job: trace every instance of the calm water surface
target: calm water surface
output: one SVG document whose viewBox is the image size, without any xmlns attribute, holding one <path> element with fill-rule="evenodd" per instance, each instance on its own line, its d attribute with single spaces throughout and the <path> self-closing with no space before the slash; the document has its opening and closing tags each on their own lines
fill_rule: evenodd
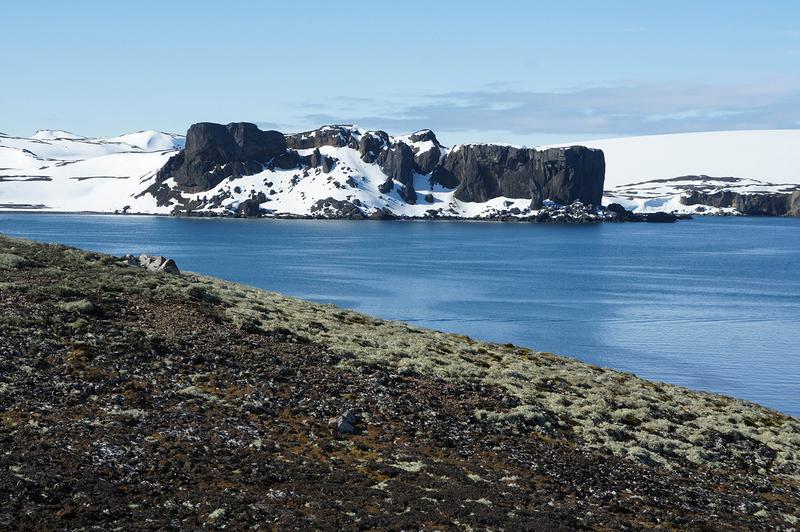
<svg viewBox="0 0 800 532">
<path fill-rule="evenodd" d="M 0 232 L 45 241 L 54 241 L 114 254 L 147 252 L 175 257 L 179 267 L 317 301 L 333 303 L 386 318 L 564 354 L 651 378 L 753 400 L 795 415 L 800 415 L 800 219 L 756 218 L 707 218 L 673 224 L 610 224 L 578 226 L 453 222 L 288 221 L 0 213 Z"/>
</svg>

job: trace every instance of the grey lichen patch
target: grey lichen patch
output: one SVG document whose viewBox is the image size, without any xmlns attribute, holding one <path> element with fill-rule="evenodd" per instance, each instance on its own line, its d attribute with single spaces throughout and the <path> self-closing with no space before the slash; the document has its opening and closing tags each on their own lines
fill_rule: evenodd
<svg viewBox="0 0 800 532">
<path fill-rule="evenodd" d="M 418 461 L 400 461 L 389 465 L 393 467 L 409 472 L 413 472 L 415 473 L 420 471 L 426 467 L 425 463 Z"/>
<path fill-rule="evenodd" d="M 92 302 L 85 299 L 80 299 L 82 300 L 63 302 L 58 305 L 61 309 L 69 312 L 73 312 L 81 314 L 91 314 L 97 311 L 96 306 Z"/>
<path fill-rule="evenodd" d="M 551 435 L 563 430 L 582 441 L 586 446 L 644 463 L 662 463 L 669 467 L 676 459 L 716 467 L 726 467 L 734 461 L 768 473 L 789 475 L 800 481 L 800 420 L 749 402 L 641 379 L 633 375 L 587 364 L 576 360 L 514 346 L 475 341 L 466 337 L 408 326 L 404 323 L 383 320 L 330 305 L 309 302 L 213 278 L 187 273 L 181 276 L 158 275 L 117 264 L 113 257 L 52 246 L 30 247 L 24 258 L 55 270 L 69 298 L 86 297 L 72 292 L 70 276 L 81 275 L 81 293 L 134 293 L 160 301 L 191 301 L 250 332 L 284 332 L 304 341 L 317 343 L 336 355 L 343 370 L 375 365 L 396 373 L 438 378 L 450 382 L 503 388 L 514 400 L 505 410 L 475 411 L 476 422 L 533 425 Z M 188 390 L 183 394 L 215 402 L 224 400 L 202 389 Z M 61 263 L 49 267 L 45 253 L 59 253 Z M 10 317 L 0 316 L 0 326 L 15 326 Z M 31 284 L 25 287 L 26 293 L 45 289 Z M 22 257 L 8 245 L 4 253 Z"/>
<path fill-rule="evenodd" d="M 238 323 L 258 323 L 262 330 L 286 330 L 324 346 L 343 357 L 339 365 L 355 368 L 366 365 L 378 365 L 397 371 L 435 376 L 448 381 L 477 383 L 503 387 L 520 402 L 505 412 L 476 411 L 476 418 L 485 422 L 534 422 L 538 425 L 557 424 L 572 431 L 590 447 L 645 463 L 668 465 L 676 458 L 717 467 L 724 467 L 713 439 L 720 434 L 733 440 L 725 451 L 742 459 L 750 459 L 754 446 L 761 446 L 770 457 L 765 465 L 774 472 L 800 477 L 800 423 L 797 419 L 748 402 L 662 383 L 646 381 L 633 375 L 587 364 L 568 358 L 514 346 L 475 341 L 464 336 L 410 327 L 405 323 L 382 320 L 330 305 L 314 303 L 198 275 L 186 274 L 183 279 L 218 297 L 228 319 Z"/>
<path fill-rule="evenodd" d="M 33 262 L 17 254 L 2 252 L 0 255 L 0 269 L 11 270 L 21 269 L 32 266 Z"/>
<path fill-rule="evenodd" d="M 192 385 L 178 390 L 178 393 L 185 396 L 202 399 L 206 401 L 221 405 L 226 404 L 225 400 L 202 389 L 196 386 Z"/>
</svg>

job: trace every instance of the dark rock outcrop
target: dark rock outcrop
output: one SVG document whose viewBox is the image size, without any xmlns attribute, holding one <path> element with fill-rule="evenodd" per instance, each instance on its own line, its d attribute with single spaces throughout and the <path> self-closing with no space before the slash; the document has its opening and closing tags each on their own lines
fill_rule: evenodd
<svg viewBox="0 0 800 532">
<path fill-rule="evenodd" d="M 639 222 L 644 221 L 643 217 L 627 209 L 619 203 L 610 203 L 606 208 L 606 210 L 616 215 L 616 220 L 621 221 L 635 222 Z"/>
<path fill-rule="evenodd" d="M 367 218 L 360 207 L 354 202 L 346 200 L 338 200 L 330 197 L 325 199 L 317 201 L 310 209 L 313 215 L 323 218 L 343 218 L 357 220 Z"/>
<path fill-rule="evenodd" d="M 658 211 L 658 212 L 643 214 L 644 221 L 650 223 L 672 223 L 677 222 L 678 216 L 674 214 Z"/>
<path fill-rule="evenodd" d="M 414 153 L 415 171 L 422 175 L 426 175 L 434 171 L 440 161 L 442 152 L 440 143 L 433 132 L 429 130 L 422 130 L 409 135 L 409 140 L 414 143 L 423 142 L 430 142 L 434 144 L 430 149 L 424 150 L 420 150 L 414 149 Z"/>
<path fill-rule="evenodd" d="M 394 213 L 387 209 L 377 209 L 368 216 L 368 219 L 373 220 L 394 220 L 398 218 Z"/>
<path fill-rule="evenodd" d="M 390 141 L 388 134 L 383 131 L 376 131 L 363 134 L 359 142 L 358 149 L 362 160 L 368 163 L 372 163 L 376 160 L 378 156 L 383 150 L 388 148 Z"/>
<path fill-rule="evenodd" d="M 496 145 L 463 145 L 446 155 L 440 165 L 434 171 L 430 180 L 448 188 L 458 187 L 454 195 L 460 200 L 471 202 L 484 202 L 499 196 L 532 199 L 532 208 L 540 208 L 545 198 L 564 206 L 576 201 L 589 205 L 599 205 L 602 197 L 605 167 L 602 151 L 578 146 L 542 150 Z"/>
<path fill-rule="evenodd" d="M 681 203 L 685 205 L 706 205 L 719 208 L 733 208 L 745 215 L 764 216 L 800 216 L 800 191 L 782 194 L 778 193 L 752 194 L 743 194 L 731 191 L 722 191 L 714 193 L 706 193 L 698 191 L 693 191 L 680 199 Z"/>
<path fill-rule="evenodd" d="M 253 174 L 262 170 L 264 165 L 286 154 L 287 148 L 286 139 L 282 133 L 275 131 L 262 131 L 252 123 L 233 123 L 225 125 L 204 122 L 191 125 L 187 133 L 185 149 L 170 159 L 157 175 L 157 182 L 173 177 L 178 185 L 187 189 L 197 191 L 211 189 L 228 177 L 236 177 Z"/>
<path fill-rule="evenodd" d="M 299 150 L 303 149 L 318 148 L 324 146 L 343 147 L 347 146 L 358 150 L 359 145 L 352 133 L 352 129 L 348 126 L 336 125 L 328 125 L 315 130 L 288 135 L 285 137 L 288 148 Z"/>
<path fill-rule="evenodd" d="M 321 154 L 319 148 L 315 148 L 308 160 L 309 166 L 313 168 L 322 167 L 322 171 L 325 173 L 329 173 L 335 164 L 335 160 L 331 157 L 326 155 Z"/>
<path fill-rule="evenodd" d="M 268 200 L 267 196 L 262 191 L 255 195 L 255 196 L 240 203 L 236 210 L 236 215 L 243 217 L 256 217 L 260 215 L 262 211 L 260 205 Z"/>
<path fill-rule="evenodd" d="M 625 207 L 617 203 L 611 203 L 606 207 L 606 211 L 613 213 L 616 217 L 616 221 L 627 222 L 671 223 L 676 222 L 680 217 L 674 214 L 660 211 L 653 213 L 638 213 L 625 209 Z"/>
<path fill-rule="evenodd" d="M 320 168 L 327 174 L 341 161 L 320 152 L 323 146 L 357 149 L 363 162 L 378 165 L 388 178 L 377 187 L 384 195 L 395 189 L 405 202 L 416 205 L 418 199 L 414 184 L 415 175 L 427 175 L 432 183 L 455 190 L 455 198 L 469 202 L 484 202 L 499 196 L 531 199 L 531 208 L 539 209 L 546 198 L 564 206 L 579 201 L 589 206 L 599 205 L 602 194 L 605 163 L 601 151 L 578 147 L 541 150 L 494 145 L 464 145 L 442 157 L 443 149 L 433 132 L 426 130 L 416 132 L 405 140 L 393 139 L 383 131 L 364 132 L 348 126 L 325 126 L 317 130 L 285 136 L 278 131 L 263 131 L 251 123 L 214 124 L 200 123 L 191 126 L 187 134 L 185 149 L 170 159 L 158 173 L 155 181 L 145 192 L 156 196 L 159 206 L 172 204 L 174 212 L 188 212 L 203 207 L 203 201 L 182 199 L 181 193 L 210 190 L 226 179 L 255 174 L 264 170 L 300 168 L 302 175 L 294 176 L 298 180 L 309 175 L 307 167 Z M 258 214 L 258 204 L 242 202 L 235 214 L 247 216 Z M 164 182 L 173 177 L 178 187 L 169 187 Z M 352 173 L 352 169 L 345 165 L 344 173 Z M 302 155 L 296 150 L 309 150 Z"/>
<path fill-rule="evenodd" d="M 382 150 L 376 161 L 388 178 L 400 182 L 403 186 L 403 190 L 399 193 L 408 204 L 416 204 L 416 193 L 413 183 L 414 167 L 415 169 L 414 155 L 412 149 L 406 144 L 397 142 L 388 149 Z"/>
<path fill-rule="evenodd" d="M 129 254 L 123 257 L 123 259 L 127 265 L 131 266 L 144 268 L 151 271 L 162 272 L 175 275 L 180 275 L 180 271 L 177 266 L 174 260 L 170 258 L 166 258 L 162 256 L 154 256 L 142 254 L 137 257 Z"/>
<path fill-rule="evenodd" d="M 386 194 L 391 191 L 394 187 L 394 183 L 391 177 L 387 178 L 384 182 L 377 186 L 380 193 L 385 194 Z"/>
</svg>

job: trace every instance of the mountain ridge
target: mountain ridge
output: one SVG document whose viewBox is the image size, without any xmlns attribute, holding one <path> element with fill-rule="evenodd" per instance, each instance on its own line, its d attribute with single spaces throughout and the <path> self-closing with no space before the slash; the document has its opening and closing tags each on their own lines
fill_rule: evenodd
<svg viewBox="0 0 800 532">
<path fill-rule="evenodd" d="M 209 183 L 170 182 L 167 163 L 186 148 L 185 136 L 146 130 L 108 138 L 87 137 L 60 130 L 41 130 L 29 138 L 0 135 L 0 210 L 35 210 L 55 212 L 124 212 L 148 214 L 238 215 L 278 217 L 364 218 L 448 218 L 522 220 L 548 218 L 552 208 L 560 209 L 556 219 L 573 219 L 560 206 L 580 199 L 579 217 L 589 221 L 615 218 L 596 207 L 617 202 L 635 213 L 666 211 L 682 214 L 729 214 L 798 215 L 800 205 L 792 193 L 800 184 L 800 173 L 793 168 L 791 154 L 800 149 L 800 130 L 735 131 L 660 135 L 586 141 L 582 150 L 570 144 L 532 148 L 507 144 L 469 143 L 446 147 L 429 128 L 401 136 L 351 125 L 330 125 L 303 132 L 282 134 L 287 152 L 244 168 L 243 161 L 218 161 L 214 164 L 236 163 L 237 169 L 204 169 L 220 174 Z M 560 156 L 546 157 L 546 153 L 592 153 L 601 150 L 605 168 L 601 195 L 595 190 L 600 169 L 559 162 Z M 564 176 L 580 174 L 578 179 L 546 184 L 545 165 L 554 158 Z M 780 195 L 769 202 L 759 195 Z"/>
</svg>

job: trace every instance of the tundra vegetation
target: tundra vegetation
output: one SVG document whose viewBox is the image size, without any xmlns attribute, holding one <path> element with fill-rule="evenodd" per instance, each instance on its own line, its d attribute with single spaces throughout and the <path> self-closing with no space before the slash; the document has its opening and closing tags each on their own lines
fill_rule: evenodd
<svg viewBox="0 0 800 532">
<path fill-rule="evenodd" d="M 414 327 L 192 273 L 173 275 L 134 267 L 122 258 L 0 236 L 0 442 L 0 525 L 4 527 L 146 526 L 150 527 L 243 526 L 266 522 L 279 527 L 588 527 L 793 527 L 800 515 L 800 420 L 749 402 L 655 382 L 548 353 Z"/>
</svg>

